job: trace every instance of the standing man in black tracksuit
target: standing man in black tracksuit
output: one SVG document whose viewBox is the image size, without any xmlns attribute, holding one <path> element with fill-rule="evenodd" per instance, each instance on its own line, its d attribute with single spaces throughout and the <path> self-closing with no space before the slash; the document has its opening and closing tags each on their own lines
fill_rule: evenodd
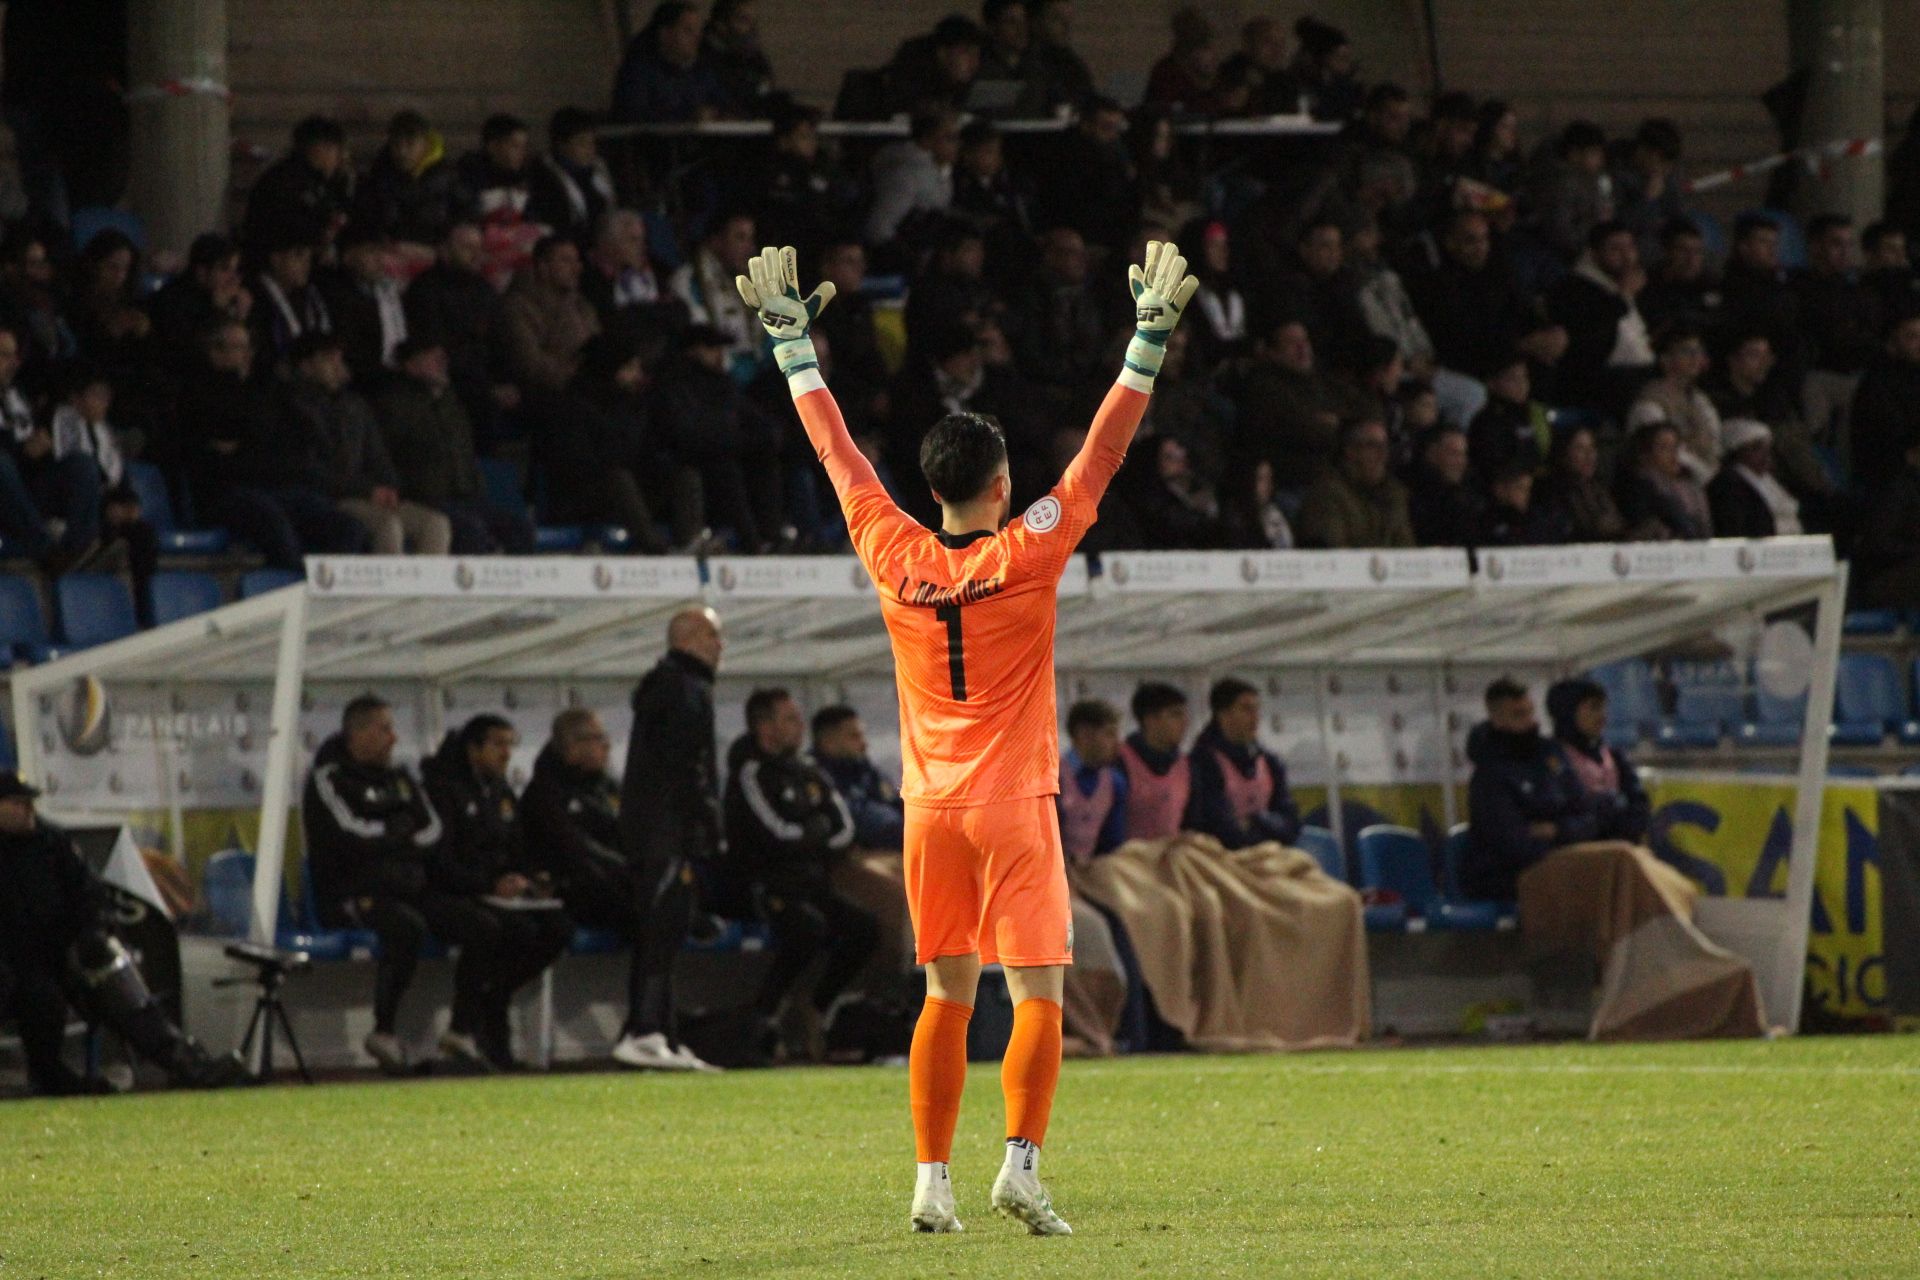
<svg viewBox="0 0 1920 1280">
<path fill-rule="evenodd" d="M 610 739 L 598 716 L 586 707 L 569 707 L 554 718 L 550 739 L 539 755 L 519 806 L 530 873 L 547 878 L 575 924 L 615 933 L 634 950 L 629 971 L 629 1010 L 620 1041 L 639 1038 L 646 972 L 644 957 L 645 920 L 636 900 L 633 872 L 620 848 L 620 786 L 609 773 Z"/>
<path fill-rule="evenodd" d="M 454 997 L 450 1027 L 439 1043 L 444 1054 L 466 1066 L 486 1067 L 474 1037 L 500 960 L 503 932 L 498 916 L 478 902 L 447 893 L 434 885 L 429 872 L 444 828 L 421 784 L 391 760 L 397 737 L 391 706 L 373 694 L 364 694 L 346 704 L 341 731 L 321 745 L 304 792 L 302 811 L 316 913 L 326 927 L 360 926 L 375 931 L 380 945 L 375 987 L 375 1027 L 363 1045 L 384 1071 L 400 1075 L 410 1070 L 406 1050 L 395 1033 L 399 1005 L 412 979 L 429 932 L 461 950 L 454 974 Z"/>
<path fill-rule="evenodd" d="M 725 809 L 728 853 L 723 881 L 723 911 L 764 918 L 771 927 L 778 950 L 756 1001 L 772 1040 L 778 1013 L 788 994 L 818 956 L 827 962 L 812 990 L 812 1005 L 824 1028 L 837 998 L 870 957 L 878 938 L 878 923 L 870 913 L 834 894 L 829 877 L 832 864 L 852 846 L 855 832 L 852 816 L 830 777 L 799 751 L 805 728 L 800 709 L 785 689 L 756 689 L 746 703 L 747 732 L 730 749 Z"/>
<path fill-rule="evenodd" d="M 445 827 L 439 848 L 429 867 L 429 884 L 495 915 L 501 931 L 499 964 L 480 1010 L 475 1036 L 480 1055 L 497 1070 L 513 1069 L 508 1009 L 514 992 L 546 969 L 568 947 L 573 925 L 549 885 L 535 877 L 527 861 L 518 801 L 507 778 L 508 765 L 519 738 L 511 723 L 496 714 L 481 714 L 447 736 L 438 752 L 422 766 L 423 783 Z"/>
<path fill-rule="evenodd" d="M 639 1006 L 613 1056 L 623 1065 L 662 1070 L 712 1069 L 674 1038 L 671 980 L 674 960 L 686 941 L 699 898 L 695 867 L 718 856 L 721 840 L 716 778 L 713 684 L 723 646 L 719 618 L 711 608 L 689 607 L 671 618 L 668 634 L 669 651 L 640 682 L 633 696 L 634 718 L 620 803 L 620 844 L 634 872 L 636 902 L 645 921 Z"/>
</svg>

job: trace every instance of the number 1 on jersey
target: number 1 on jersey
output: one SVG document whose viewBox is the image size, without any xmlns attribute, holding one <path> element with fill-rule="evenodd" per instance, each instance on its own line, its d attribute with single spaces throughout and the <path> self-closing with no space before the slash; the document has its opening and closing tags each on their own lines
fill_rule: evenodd
<svg viewBox="0 0 1920 1280">
<path fill-rule="evenodd" d="M 935 609 L 935 617 L 945 624 L 946 632 L 951 695 L 954 700 L 963 702 L 967 700 L 967 691 L 962 628 L 962 607 L 958 604 L 946 604 Z"/>
</svg>

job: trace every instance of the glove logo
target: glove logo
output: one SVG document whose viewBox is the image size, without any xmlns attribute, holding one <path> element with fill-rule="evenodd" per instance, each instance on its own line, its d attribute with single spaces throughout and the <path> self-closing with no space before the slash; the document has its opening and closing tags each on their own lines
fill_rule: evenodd
<svg viewBox="0 0 1920 1280">
<path fill-rule="evenodd" d="M 1023 521 L 1028 529 L 1036 533 L 1045 533 L 1051 531 L 1059 523 L 1062 513 L 1061 506 L 1057 498 L 1050 495 L 1038 500 L 1028 508 L 1023 517 Z"/>
<path fill-rule="evenodd" d="M 1165 308 L 1157 305 L 1139 306 L 1136 311 L 1136 324 L 1141 325 L 1159 321 L 1165 313 Z"/>
</svg>

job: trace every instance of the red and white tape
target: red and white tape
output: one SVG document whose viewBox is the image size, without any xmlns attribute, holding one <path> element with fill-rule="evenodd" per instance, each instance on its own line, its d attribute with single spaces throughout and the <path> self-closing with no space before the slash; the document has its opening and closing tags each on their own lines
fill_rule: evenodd
<svg viewBox="0 0 1920 1280">
<path fill-rule="evenodd" d="M 1713 189 L 1778 168 L 1796 159 L 1803 159 L 1810 171 L 1823 178 L 1828 176 L 1830 162 L 1837 159 L 1878 154 L 1882 148 L 1882 139 L 1845 139 L 1774 155 L 1719 171 L 1697 176 L 1680 184 L 1681 190 L 1690 194 Z"/>
<path fill-rule="evenodd" d="M 127 91 L 124 97 L 128 103 L 160 100 L 168 98 L 198 96 L 213 96 L 229 102 L 232 96 L 230 87 L 211 78 L 199 77 L 169 80 L 150 85 L 138 86 Z"/>
</svg>

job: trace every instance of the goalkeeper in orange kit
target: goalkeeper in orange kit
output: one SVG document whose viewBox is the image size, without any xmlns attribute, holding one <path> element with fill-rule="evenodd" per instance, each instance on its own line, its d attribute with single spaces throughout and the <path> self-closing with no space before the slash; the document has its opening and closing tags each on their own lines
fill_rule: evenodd
<svg viewBox="0 0 1920 1280">
<path fill-rule="evenodd" d="M 909 1077 L 918 1166 L 911 1218 L 915 1231 L 959 1231 L 947 1167 L 966 1073 L 966 1033 L 982 963 L 1001 963 L 1016 1010 L 1002 1070 L 1008 1148 L 990 1203 L 1041 1235 L 1070 1235 L 1036 1174 L 1061 1062 L 1061 988 L 1072 950 L 1069 900 L 1055 802 L 1060 773 L 1053 659 L 1057 585 L 1141 421 L 1166 342 L 1197 285 L 1174 245 L 1155 242 L 1129 274 L 1138 325 L 1117 380 L 1094 419 L 1084 447 L 1050 492 L 1009 523 L 1011 487 L 1004 436 L 993 418 L 956 412 L 931 425 L 919 450 L 922 472 L 942 510 L 941 526 L 931 531 L 898 510 L 855 445 L 820 374 L 809 335 L 810 323 L 835 294 L 831 282 L 801 297 L 793 248 L 763 250 L 736 284 L 767 330 L 803 424 L 837 492 L 856 553 L 876 584 L 894 652 L 901 718 L 905 879 L 919 962 L 927 967 L 929 993 L 912 1041 Z"/>
</svg>

